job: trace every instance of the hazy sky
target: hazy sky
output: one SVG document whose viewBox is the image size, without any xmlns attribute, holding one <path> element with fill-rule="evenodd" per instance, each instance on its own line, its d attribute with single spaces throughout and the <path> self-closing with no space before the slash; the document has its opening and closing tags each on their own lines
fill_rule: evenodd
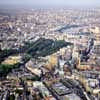
<svg viewBox="0 0 100 100">
<path fill-rule="evenodd" d="M 6 4 L 12 5 L 16 5 L 14 4 L 19 5 L 26 5 L 30 6 L 28 5 L 37 6 L 41 6 L 39 7 L 44 6 L 59 6 L 57 7 L 62 6 L 90 6 L 88 7 L 95 6 L 99 6 L 100 4 L 100 0 L 0 0 L 0 4 L 3 5 L 8 5 Z"/>
</svg>

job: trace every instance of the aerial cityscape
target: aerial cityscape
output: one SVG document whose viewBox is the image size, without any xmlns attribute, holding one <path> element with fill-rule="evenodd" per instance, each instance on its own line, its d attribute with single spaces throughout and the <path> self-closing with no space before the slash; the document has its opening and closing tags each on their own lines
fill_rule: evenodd
<svg viewBox="0 0 100 100">
<path fill-rule="evenodd" d="M 58 0 L 56 4 L 57 0 L 52 4 L 53 0 L 40 0 L 42 1 L 29 0 L 30 4 L 29 5 L 28 0 L 17 1 L 18 0 L 9 0 L 9 2 L 6 0 L 0 2 L 0 6 L 1 4 L 0 11 L 0 100 L 100 100 L 100 7 L 97 6 L 100 4 L 99 0 L 83 0 L 84 2 L 80 0 L 76 0 L 77 2 L 75 4 L 75 0 L 71 0 L 66 4 L 64 4 L 64 0 Z M 36 6 L 32 7 L 33 1 Z M 22 1 L 26 4 L 24 7 Z M 13 6 L 16 4 L 16 7 Z M 38 7 L 37 7 L 39 1 Z"/>
</svg>

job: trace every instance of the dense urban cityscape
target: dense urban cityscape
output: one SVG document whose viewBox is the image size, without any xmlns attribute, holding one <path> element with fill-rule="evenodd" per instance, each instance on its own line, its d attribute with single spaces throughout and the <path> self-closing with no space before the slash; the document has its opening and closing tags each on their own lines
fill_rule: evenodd
<svg viewBox="0 0 100 100">
<path fill-rule="evenodd" d="M 0 100 L 100 100 L 100 21 L 100 8 L 80 9 L 76 8 L 54 9 L 8 9 L 0 9 Z"/>
</svg>

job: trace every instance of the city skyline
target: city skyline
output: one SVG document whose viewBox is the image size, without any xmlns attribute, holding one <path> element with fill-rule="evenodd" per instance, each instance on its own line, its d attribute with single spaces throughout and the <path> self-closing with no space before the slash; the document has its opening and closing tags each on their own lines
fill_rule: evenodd
<svg viewBox="0 0 100 100">
<path fill-rule="evenodd" d="M 100 1 L 95 0 L 70 0 L 70 2 L 67 0 L 39 0 L 28 0 L 3 0 L 0 4 L 0 100 L 100 100 L 100 9 L 99 7 Z"/>
</svg>

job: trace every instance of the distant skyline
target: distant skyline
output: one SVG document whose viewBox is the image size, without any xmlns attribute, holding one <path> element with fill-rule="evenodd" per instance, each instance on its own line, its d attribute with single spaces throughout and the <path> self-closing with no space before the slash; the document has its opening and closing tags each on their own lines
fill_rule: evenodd
<svg viewBox="0 0 100 100">
<path fill-rule="evenodd" d="M 0 5 L 5 5 L 12 6 L 16 5 L 17 6 L 27 6 L 40 7 L 40 8 L 43 7 L 68 7 L 66 6 L 71 7 L 69 6 L 74 7 L 100 7 L 100 0 L 0 0 Z"/>
</svg>

